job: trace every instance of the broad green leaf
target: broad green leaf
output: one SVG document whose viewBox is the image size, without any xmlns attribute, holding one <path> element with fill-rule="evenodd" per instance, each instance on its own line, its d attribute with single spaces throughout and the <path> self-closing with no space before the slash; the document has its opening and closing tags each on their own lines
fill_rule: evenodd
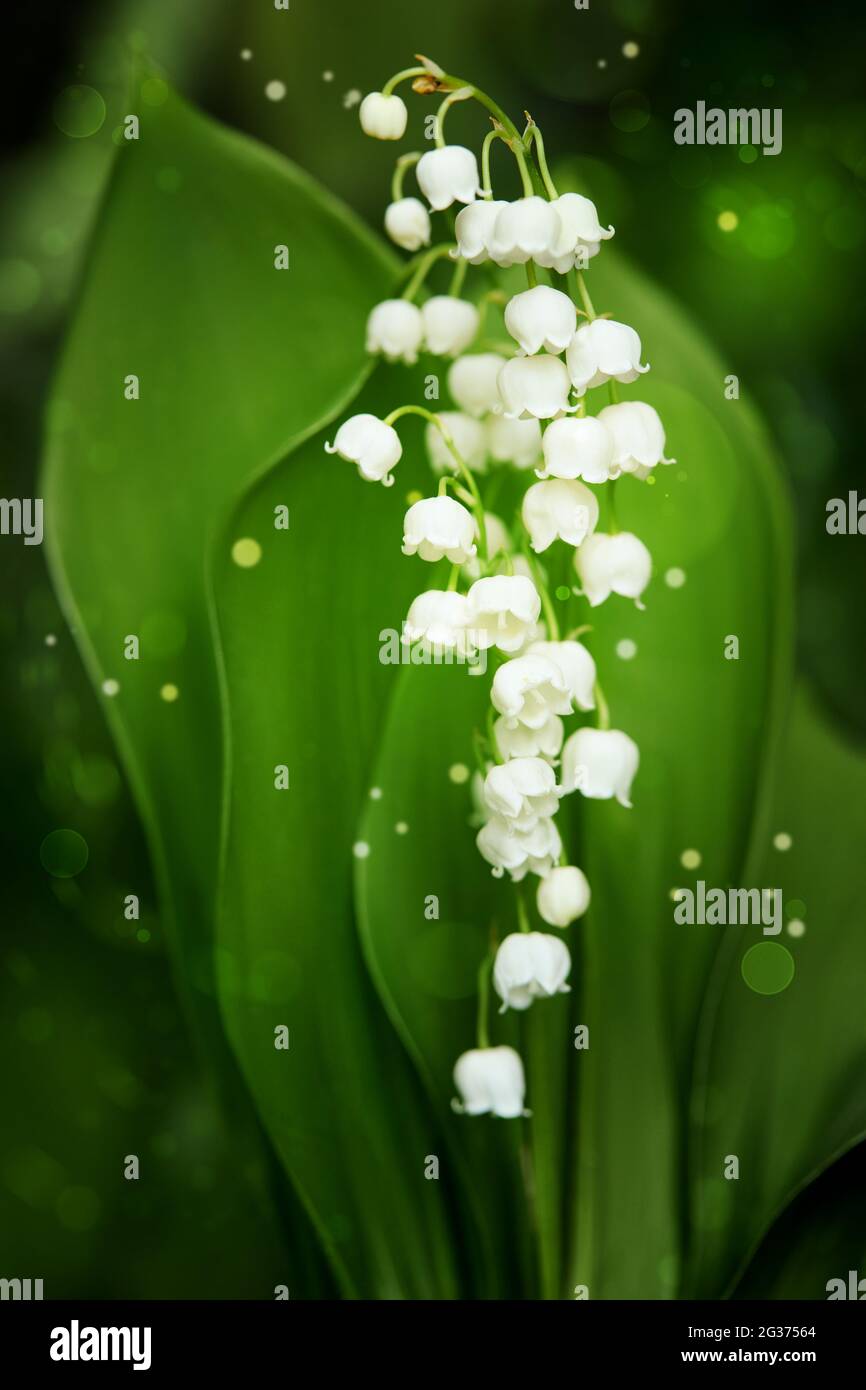
<svg viewBox="0 0 866 1390">
<path fill-rule="evenodd" d="M 756 885 L 781 889 L 786 922 L 803 923 L 805 934 L 784 933 L 762 939 L 784 968 L 786 951 L 796 972 L 787 987 L 774 994 L 757 994 L 743 979 L 743 958 L 759 938 L 753 931 L 733 929 L 708 1000 L 696 1077 L 692 1179 L 693 1259 L 690 1281 L 698 1297 L 730 1287 L 758 1242 L 797 1192 L 866 1135 L 866 1032 L 863 1007 L 863 979 L 866 968 L 862 899 L 850 870 L 866 835 L 866 760 L 828 727 L 803 691 L 794 705 L 774 792 L 772 813 L 756 845 Z M 739 1179 L 726 1181 L 722 1177 L 725 1154 L 739 1158 Z M 791 848 L 780 852 L 772 843 L 777 833 L 791 836 Z"/>
<path fill-rule="evenodd" d="M 362 331 L 370 299 L 388 285 L 392 264 L 361 226 L 298 171 L 263 148 L 210 122 L 167 93 L 163 105 L 142 104 L 140 140 L 121 143 L 51 403 L 43 487 L 48 545 L 55 582 L 95 686 L 112 679 L 121 687 L 104 705 L 149 837 L 182 990 L 189 992 L 206 1047 L 223 1074 L 227 1065 L 214 996 L 213 941 L 222 778 L 222 722 L 206 573 L 206 551 L 242 489 L 349 399 L 366 373 Z M 290 270 L 275 269 L 275 248 L 288 246 Z M 128 636 L 139 639 L 139 660 L 123 659 Z M 139 379 L 138 399 L 126 398 L 129 377 Z"/>
<path fill-rule="evenodd" d="M 408 1058 L 368 980 L 352 914 L 352 870 L 359 815 L 376 784 L 375 751 L 393 685 L 392 670 L 380 661 L 380 630 L 399 629 L 412 592 L 413 576 L 400 551 L 405 492 L 423 479 L 421 468 L 408 448 L 392 490 L 360 481 L 354 467 L 324 452 L 325 433 L 305 443 L 251 493 L 232 522 L 232 534 L 247 534 L 262 543 L 262 563 L 244 572 L 224 559 L 217 573 L 217 603 L 229 697 L 229 769 L 219 958 L 221 998 L 230 1033 L 262 1118 L 320 1234 L 347 1294 L 370 1298 L 453 1297 L 459 1292 L 460 1245 L 449 1230 L 455 1179 L 443 1142 L 441 1118 L 426 1105 Z M 379 371 L 354 407 L 376 413 L 421 393 L 421 380 Z M 274 507 L 290 506 L 291 531 L 273 531 Z M 291 1032 L 288 1052 L 274 1049 L 274 1029 L 283 1024 Z M 289 789 L 275 789 L 275 768 L 288 767 Z M 440 1180 L 424 1177 L 430 1157 L 440 1161 Z"/>
</svg>

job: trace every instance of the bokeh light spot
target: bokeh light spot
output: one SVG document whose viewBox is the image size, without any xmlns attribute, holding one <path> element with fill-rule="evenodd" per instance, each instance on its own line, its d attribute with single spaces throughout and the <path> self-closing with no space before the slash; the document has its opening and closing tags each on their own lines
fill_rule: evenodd
<svg viewBox="0 0 866 1390">
<path fill-rule="evenodd" d="M 234 563 L 242 568 L 251 568 L 257 565 L 262 557 L 262 549 L 260 543 L 253 538 L 246 537 L 236 540 L 232 546 L 231 557 Z"/>
<path fill-rule="evenodd" d="M 72 85 L 61 91 L 54 104 L 53 115 L 55 124 L 61 132 L 72 138 L 86 138 L 96 133 L 104 123 L 106 112 L 106 104 L 100 93 L 95 89 L 86 85 Z"/>
<path fill-rule="evenodd" d="M 722 232 L 731 232 L 735 230 L 739 224 L 739 220 L 737 214 L 732 210 L 724 210 L 718 214 L 717 220 L 717 224 Z"/>
<path fill-rule="evenodd" d="M 89 853 L 87 842 L 77 831 L 63 828 L 51 832 L 43 839 L 40 849 L 40 858 L 43 868 L 54 877 L 64 879 L 74 877 L 84 869 L 88 861 Z"/>
<path fill-rule="evenodd" d="M 771 941 L 762 941 L 752 946 L 744 955 L 741 966 L 741 972 L 746 983 L 754 992 L 764 995 L 773 995 L 781 992 L 789 986 L 795 975 L 795 963 L 793 957 L 786 947 Z"/>
<path fill-rule="evenodd" d="M 617 129 L 625 133 L 635 133 L 645 128 L 649 122 L 651 110 L 648 96 L 636 90 L 626 90 L 616 95 L 611 101 L 609 107 L 610 120 Z"/>
<path fill-rule="evenodd" d="M 167 703 L 171 703 L 176 702 L 180 694 L 178 686 L 172 683 L 164 683 L 160 690 L 160 698 Z"/>
<path fill-rule="evenodd" d="M 456 785 L 463 785 L 469 780 L 470 772 L 469 768 L 463 763 L 455 763 L 449 768 L 448 775 L 451 782 Z"/>
</svg>

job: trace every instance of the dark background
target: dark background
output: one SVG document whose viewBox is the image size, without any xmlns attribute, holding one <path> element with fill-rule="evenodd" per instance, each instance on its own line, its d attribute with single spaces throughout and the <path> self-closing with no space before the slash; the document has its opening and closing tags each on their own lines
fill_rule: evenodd
<svg viewBox="0 0 866 1390">
<path fill-rule="evenodd" d="M 292 0 L 290 18 L 274 15 L 270 0 L 152 0 L 142 3 L 8 5 L 2 18 L 8 71 L 0 95 L 0 408 L 3 496 L 35 496 L 44 405 L 112 152 L 110 131 L 74 136 L 61 94 L 72 84 L 122 91 L 132 54 L 146 55 L 192 102 L 290 156 L 378 226 L 390 175 L 391 149 L 368 144 L 358 159 L 357 113 L 345 94 L 376 88 L 419 49 L 483 86 L 514 114 L 526 107 L 543 127 L 555 174 L 578 176 L 632 257 L 689 309 L 764 413 L 790 484 L 798 529 L 799 661 L 829 714 L 858 740 L 864 739 L 864 543 L 860 538 L 826 535 L 826 503 L 860 486 L 864 409 L 861 326 L 866 238 L 866 101 L 863 86 L 864 17 L 852 6 L 596 0 L 580 13 L 569 0 L 443 0 L 420 8 L 391 0 Z M 266 1201 L 267 1175 L 233 1148 L 175 1002 L 142 836 L 101 716 L 51 592 L 41 551 L 4 536 L 0 539 L 3 883 L 0 1037 L 4 1066 L 0 1152 L 0 1276 L 43 1277 L 53 1297 L 257 1297 L 279 1280 L 278 1236 Z M 701 100 L 724 107 L 782 107 L 784 144 L 776 158 L 738 147 L 684 148 L 673 144 L 673 112 Z M 46 872 L 39 854 L 45 837 L 57 828 L 74 828 L 89 845 L 89 865 L 71 878 Z M 128 1152 L 150 1165 L 154 1182 L 125 1183 L 120 1168 Z M 125 921 L 122 899 L 133 891 L 142 897 L 141 921 Z M 284 101 L 267 101 L 263 86 L 274 78 L 287 83 Z M 718 224 L 724 212 L 737 215 L 731 231 Z"/>
</svg>

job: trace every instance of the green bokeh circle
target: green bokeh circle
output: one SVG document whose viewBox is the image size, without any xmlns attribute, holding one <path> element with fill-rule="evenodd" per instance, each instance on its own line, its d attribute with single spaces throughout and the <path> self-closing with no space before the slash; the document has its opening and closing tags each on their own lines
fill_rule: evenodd
<svg viewBox="0 0 866 1390">
<path fill-rule="evenodd" d="M 78 832 L 68 829 L 58 829 L 46 836 L 40 847 L 40 860 L 46 871 L 54 877 L 63 879 L 74 877 L 84 869 L 88 861 L 89 851 L 87 843 Z"/>
<path fill-rule="evenodd" d="M 748 986 L 758 994 L 769 995 L 778 994 L 788 987 L 795 975 L 795 964 L 793 956 L 787 948 L 775 942 L 763 941 L 752 946 L 744 955 L 741 966 L 742 975 Z"/>
<path fill-rule="evenodd" d="M 106 104 L 100 93 L 90 86 L 84 85 L 73 85 L 64 89 L 57 97 L 53 110 L 54 122 L 61 131 L 72 138 L 85 138 L 94 134 L 102 127 L 106 116 Z"/>
</svg>

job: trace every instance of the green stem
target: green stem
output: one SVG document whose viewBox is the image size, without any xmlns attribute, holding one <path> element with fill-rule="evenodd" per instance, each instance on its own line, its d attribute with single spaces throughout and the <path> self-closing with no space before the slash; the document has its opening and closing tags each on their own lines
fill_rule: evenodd
<svg viewBox="0 0 866 1390">
<path fill-rule="evenodd" d="M 579 295 L 588 319 L 592 322 L 597 316 L 587 289 L 582 272 L 575 270 L 574 274 Z"/>
<path fill-rule="evenodd" d="M 524 137 L 524 142 L 528 147 L 534 143 L 536 155 L 542 179 L 549 199 L 556 199 L 559 195 L 548 168 L 543 138 L 539 127 L 531 119 Z"/>
<path fill-rule="evenodd" d="M 391 185 L 391 202 L 397 202 L 403 197 L 403 181 L 406 171 L 420 160 L 421 156 L 420 152 L 412 152 L 399 157 L 396 162 Z"/>
<path fill-rule="evenodd" d="M 395 409 L 385 419 L 384 423 L 392 426 L 401 418 L 408 415 L 416 415 L 434 425 L 439 431 L 446 446 L 454 459 L 459 471 L 473 498 L 473 508 L 479 535 L 479 554 L 482 561 L 487 562 L 487 541 L 484 508 L 481 496 L 475 479 L 459 452 L 450 434 L 438 415 L 416 404 L 410 404 Z"/>
<path fill-rule="evenodd" d="M 531 933 L 531 926 L 527 908 L 520 887 L 516 888 L 516 902 L 519 930 L 524 933 Z"/>
<path fill-rule="evenodd" d="M 435 129 L 435 143 L 437 148 L 443 148 L 445 144 L 443 131 L 445 118 L 451 106 L 457 102 L 468 99 L 473 95 L 472 91 L 466 88 L 458 88 L 450 93 L 441 104 L 436 114 Z"/>
<path fill-rule="evenodd" d="M 498 139 L 508 142 L 505 133 L 499 127 L 494 127 L 486 135 L 482 145 L 481 159 L 482 173 L 482 198 L 491 200 L 493 193 L 490 172 L 490 152 L 493 142 Z"/>
<path fill-rule="evenodd" d="M 460 258 L 456 265 L 451 280 L 448 291 L 449 295 L 455 297 L 459 296 L 469 267 L 469 262 Z"/>
<path fill-rule="evenodd" d="M 606 492 L 608 503 L 608 530 L 610 535 L 616 535 L 619 530 L 616 509 L 616 478 L 609 481 Z"/>
<path fill-rule="evenodd" d="M 495 717 L 492 705 L 487 708 L 487 723 L 488 739 L 493 756 L 498 764 L 502 764 L 505 760 L 499 747 L 495 731 Z"/>
<path fill-rule="evenodd" d="M 477 1046 L 481 1049 L 489 1048 L 488 1015 L 490 977 L 493 959 L 492 951 L 483 960 L 478 973 L 478 1003 L 477 1026 Z"/>
<path fill-rule="evenodd" d="M 402 70 L 391 77 L 382 89 L 382 95 L 391 95 L 398 84 L 417 76 L 431 76 L 425 67 L 418 66 Z"/>
<path fill-rule="evenodd" d="M 532 180 L 528 169 L 521 136 L 517 128 L 501 107 L 485 92 L 473 84 L 451 74 L 445 74 L 439 81 L 439 89 L 468 89 L 468 93 L 482 104 L 495 118 L 505 130 L 507 137 L 506 141 L 515 157 L 520 173 L 524 196 L 531 196 L 533 192 Z"/>
<path fill-rule="evenodd" d="M 450 255 L 457 249 L 455 244 L 449 243 L 444 243 L 430 249 L 422 256 L 415 272 L 406 286 L 401 297 L 405 300 L 412 301 L 420 288 L 429 272 L 436 261 Z"/>
<path fill-rule="evenodd" d="M 529 259 L 525 264 L 525 269 L 527 281 L 530 288 L 534 288 L 537 284 L 537 277 L 534 263 Z"/>
<path fill-rule="evenodd" d="M 610 719 L 609 708 L 600 683 L 596 680 L 594 688 L 594 692 L 597 709 L 597 727 L 601 730 L 610 730 Z"/>
<path fill-rule="evenodd" d="M 548 629 L 549 640 L 560 641 L 560 633 L 558 621 L 549 592 L 541 574 L 540 564 L 532 550 L 526 544 L 522 549 L 532 569 L 535 584 L 540 597 L 545 619 Z"/>
<path fill-rule="evenodd" d="M 453 564 L 447 587 L 447 592 L 454 592 L 457 588 L 461 570 L 460 564 Z"/>
</svg>

